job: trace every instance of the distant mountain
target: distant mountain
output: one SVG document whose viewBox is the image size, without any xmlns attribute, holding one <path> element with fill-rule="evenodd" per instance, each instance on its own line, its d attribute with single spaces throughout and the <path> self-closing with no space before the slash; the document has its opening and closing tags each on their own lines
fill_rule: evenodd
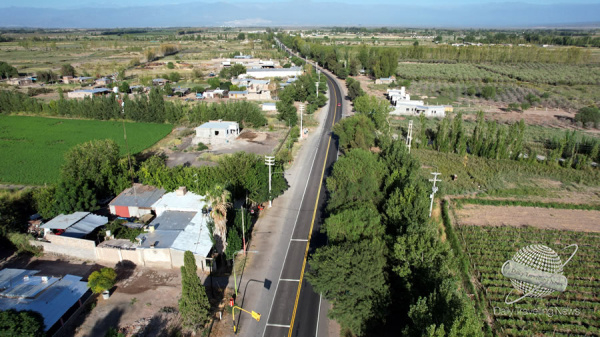
<svg viewBox="0 0 600 337">
<path fill-rule="evenodd" d="M 292 2 L 263 3 L 257 2 L 243 4 L 222 2 L 192 2 L 185 4 L 150 5 L 146 6 L 113 8 L 99 7 L 79 8 L 49 9 L 19 7 L 15 6 L 0 8 L 0 26 L 5 27 L 76 28 L 175 27 L 225 26 L 362 26 L 441 27 L 487 27 L 491 28 L 522 27 L 575 26 L 579 23 L 599 22 L 600 4 L 562 4 L 544 5 L 513 2 L 454 6 L 451 3 L 437 6 L 429 5 L 363 4 Z"/>
</svg>

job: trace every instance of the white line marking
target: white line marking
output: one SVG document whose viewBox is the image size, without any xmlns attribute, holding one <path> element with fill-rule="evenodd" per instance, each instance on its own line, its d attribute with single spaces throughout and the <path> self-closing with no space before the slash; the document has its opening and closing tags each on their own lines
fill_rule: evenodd
<svg viewBox="0 0 600 337">
<path fill-rule="evenodd" d="M 278 327 L 287 328 L 289 329 L 290 326 L 288 325 L 274 324 L 268 323 L 265 325 L 270 326 Z"/>
<path fill-rule="evenodd" d="M 291 241 L 305 242 L 309 241 L 306 239 L 291 239 Z"/>
<path fill-rule="evenodd" d="M 298 282 L 301 280 L 297 279 L 281 279 L 278 281 L 282 282 L 280 281 L 291 282 Z"/>
<path fill-rule="evenodd" d="M 307 176 L 305 188 L 301 200 L 300 205 L 302 205 L 309 182 L 312 171 L 320 145 L 322 139 L 325 131 L 325 127 L 327 122 L 326 118 L 319 137 L 318 144 L 316 149 L 314 153 L 313 159 L 308 176 Z M 287 248 L 285 257 L 280 271 L 279 280 L 281 280 L 281 278 L 285 264 L 291 244 L 293 235 L 298 221 L 300 210 L 298 210 L 297 216 L 293 227 L 290 236 L 290 240 Z M 277 292 L 278 288 L 280 282 L 277 282 L 271 305 L 269 309 L 269 313 L 267 317 L 267 323 L 269 320 L 272 309 Z M 266 325 L 262 336 L 264 337 L 266 332 Z M 269 325 L 269 323 L 266 324 Z"/>
<path fill-rule="evenodd" d="M 319 304 L 317 318 L 316 328 L 315 337 L 318 337 L 319 322 L 320 316 L 321 303 L 322 299 L 322 295 L 320 294 Z"/>
</svg>

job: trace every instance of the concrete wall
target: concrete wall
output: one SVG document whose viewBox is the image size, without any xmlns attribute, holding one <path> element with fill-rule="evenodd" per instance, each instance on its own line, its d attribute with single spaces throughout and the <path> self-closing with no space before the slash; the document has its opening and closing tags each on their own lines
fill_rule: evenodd
<svg viewBox="0 0 600 337">
<path fill-rule="evenodd" d="M 96 253 L 96 246 L 94 241 L 67 237 L 63 236 L 58 236 L 53 234 L 49 234 L 45 237 L 51 243 L 39 241 L 31 241 L 32 245 L 42 246 L 45 252 L 43 253 L 70 256 L 86 260 L 97 260 Z"/>
<path fill-rule="evenodd" d="M 108 265 L 112 264 L 116 264 L 122 261 L 130 261 L 139 266 L 161 269 L 170 269 L 182 267 L 184 263 L 184 252 L 177 250 L 168 248 L 156 249 L 139 249 L 131 250 L 106 247 L 96 247 L 94 241 L 65 237 L 50 234 L 46 236 L 49 242 L 31 240 L 30 244 L 43 247 L 45 254 L 53 254 L 87 260 L 100 262 Z M 210 266 L 206 264 L 206 257 L 195 255 L 197 265 L 198 269 L 208 273 L 210 270 Z"/>
</svg>

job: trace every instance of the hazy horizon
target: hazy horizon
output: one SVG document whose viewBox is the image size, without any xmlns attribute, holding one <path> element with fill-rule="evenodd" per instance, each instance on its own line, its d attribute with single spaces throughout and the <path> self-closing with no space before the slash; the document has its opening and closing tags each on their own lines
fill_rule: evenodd
<svg viewBox="0 0 600 337">
<path fill-rule="evenodd" d="M 600 0 L 574 3 L 531 0 L 524 2 L 510 2 L 463 0 L 456 0 L 451 3 L 435 0 L 423 0 L 417 5 L 408 1 L 381 1 L 366 4 L 357 0 L 333 1 L 291 1 L 271 0 L 249 1 L 234 0 L 226 1 L 202 1 L 178 0 L 167 2 L 163 0 L 136 0 L 124 1 L 108 0 L 101 3 L 92 3 L 69 0 L 42 1 L 38 0 L 21 0 L 16 7 L 13 2 L 0 1 L 3 14 L 0 18 L 0 27 L 11 28 L 29 27 L 34 28 L 107 28 L 231 26 L 235 27 L 276 26 L 294 27 L 305 26 L 382 26 L 448 28 L 529 28 L 589 25 L 599 27 Z"/>
</svg>

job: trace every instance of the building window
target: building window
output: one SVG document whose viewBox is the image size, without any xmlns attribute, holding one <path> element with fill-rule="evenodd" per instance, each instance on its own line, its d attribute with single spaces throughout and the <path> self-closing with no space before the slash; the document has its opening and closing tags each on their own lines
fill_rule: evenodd
<svg viewBox="0 0 600 337">
<path fill-rule="evenodd" d="M 219 135 L 219 131 L 215 131 L 215 136 L 218 136 Z"/>
</svg>

